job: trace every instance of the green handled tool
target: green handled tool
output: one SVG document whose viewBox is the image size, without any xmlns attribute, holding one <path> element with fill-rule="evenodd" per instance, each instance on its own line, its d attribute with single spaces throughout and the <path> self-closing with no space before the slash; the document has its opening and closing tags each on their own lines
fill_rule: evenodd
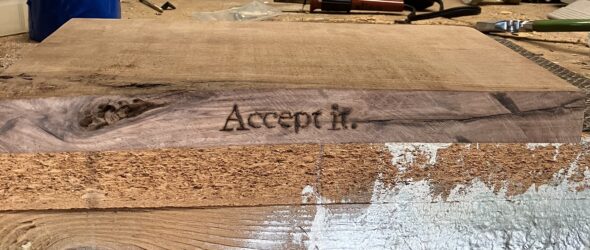
<svg viewBox="0 0 590 250">
<path fill-rule="evenodd" d="M 476 29 L 484 33 L 503 32 L 508 32 L 512 33 L 537 31 L 538 32 L 586 32 L 590 31 L 590 19 L 564 19 L 560 20 L 541 20 L 533 21 L 511 20 L 507 20 L 487 22 L 480 22 L 476 23 Z"/>
</svg>

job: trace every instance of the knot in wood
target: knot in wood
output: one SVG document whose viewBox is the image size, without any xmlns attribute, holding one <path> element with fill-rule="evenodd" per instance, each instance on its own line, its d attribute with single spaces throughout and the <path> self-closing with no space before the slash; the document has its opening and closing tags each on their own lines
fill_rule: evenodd
<svg viewBox="0 0 590 250">
<path fill-rule="evenodd" d="M 136 98 L 131 100 L 108 100 L 104 102 L 93 105 L 82 113 L 82 118 L 79 122 L 80 127 L 90 130 L 97 130 L 109 125 L 112 125 L 125 119 L 138 116 L 148 111 L 166 105 L 147 101 Z"/>
</svg>

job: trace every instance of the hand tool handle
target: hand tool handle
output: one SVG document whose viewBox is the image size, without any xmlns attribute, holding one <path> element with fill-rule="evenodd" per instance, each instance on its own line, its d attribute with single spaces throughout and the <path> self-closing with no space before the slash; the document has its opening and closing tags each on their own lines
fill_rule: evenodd
<svg viewBox="0 0 590 250">
<path fill-rule="evenodd" d="M 403 0 L 352 0 L 352 9 L 358 10 L 379 11 L 389 11 L 400 12 L 404 10 Z"/>
<path fill-rule="evenodd" d="M 310 11 L 313 12 L 317 9 L 321 9 L 323 11 L 344 11 L 348 12 L 352 10 L 384 11 L 394 11 L 399 12 L 403 11 L 404 7 L 403 0 L 311 0 L 310 5 Z"/>
<path fill-rule="evenodd" d="M 138 0 L 142 3 L 160 13 L 164 12 L 163 11 L 163 9 L 161 7 L 157 6 L 149 1 L 147 0 Z"/>
<path fill-rule="evenodd" d="M 560 20 L 538 20 L 532 22 L 532 30 L 542 32 L 579 32 L 590 31 L 590 19 L 564 19 Z"/>
</svg>

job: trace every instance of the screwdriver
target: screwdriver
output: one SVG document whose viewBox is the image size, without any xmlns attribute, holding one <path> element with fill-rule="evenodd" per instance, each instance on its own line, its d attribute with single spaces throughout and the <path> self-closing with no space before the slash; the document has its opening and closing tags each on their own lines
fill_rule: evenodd
<svg viewBox="0 0 590 250">
<path fill-rule="evenodd" d="M 478 30 L 485 33 L 506 32 L 514 33 L 523 32 L 530 32 L 534 31 L 539 32 L 586 32 L 590 31 L 590 19 L 563 19 L 561 20 L 538 20 L 534 21 L 512 20 L 493 21 L 485 22 L 477 22 L 475 27 Z"/>
</svg>

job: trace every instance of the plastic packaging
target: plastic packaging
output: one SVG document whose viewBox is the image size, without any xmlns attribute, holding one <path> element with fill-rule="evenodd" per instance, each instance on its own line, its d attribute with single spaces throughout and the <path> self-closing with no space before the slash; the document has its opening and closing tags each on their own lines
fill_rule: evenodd
<svg viewBox="0 0 590 250">
<path fill-rule="evenodd" d="M 281 14 L 280 10 L 269 6 L 259 1 L 256 0 L 252 2 L 243 6 L 220 11 L 212 12 L 197 12 L 193 13 L 193 18 L 199 21 L 237 21 L 256 20 L 260 20 L 272 17 Z"/>
<path fill-rule="evenodd" d="M 120 0 L 28 0 L 27 3 L 29 7 L 29 17 L 30 39 L 37 41 L 42 41 L 65 23 L 72 18 L 121 18 Z"/>
<path fill-rule="evenodd" d="M 28 21 L 26 0 L 4 0 L 0 2 L 0 36 L 4 36 L 9 35 L 27 32 L 28 30 Z"/>
</svg>

